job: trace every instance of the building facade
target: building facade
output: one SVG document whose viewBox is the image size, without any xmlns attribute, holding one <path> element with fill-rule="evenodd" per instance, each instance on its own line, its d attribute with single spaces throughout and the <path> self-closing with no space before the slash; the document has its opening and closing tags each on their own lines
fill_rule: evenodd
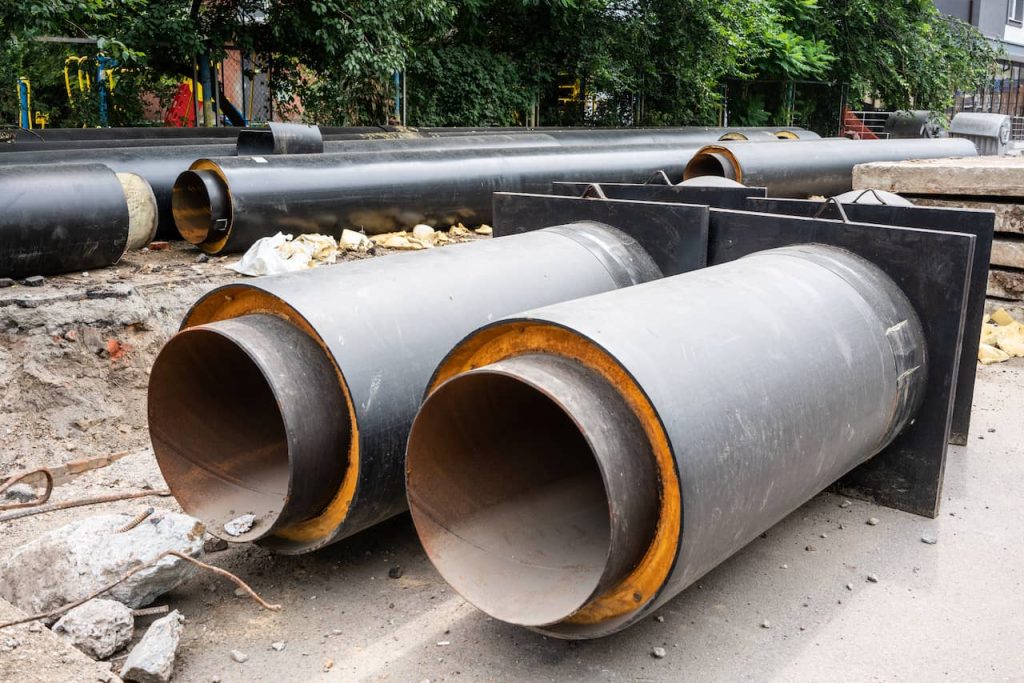
<svg viewBox="0 0 1024 683">
<path fill-rule="evenodd" d="M 974 92 L 957 93 L 954 111 L 990 112 L 1007 114 L 1016 117 L 1014 124 L 1016 139 L 1024 136 L 1024 55 L 1024 0 L 935 0 L 936 7 L 944 14 L 958 18 L 971 24 L 980 30 L 1000 53 L 999 64 L 1001 68 L 986 87 Z"/>
</svg>

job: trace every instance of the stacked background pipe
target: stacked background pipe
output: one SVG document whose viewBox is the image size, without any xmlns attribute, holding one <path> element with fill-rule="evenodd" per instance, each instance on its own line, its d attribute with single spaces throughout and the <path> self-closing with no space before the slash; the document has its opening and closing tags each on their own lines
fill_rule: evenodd
<svg viewBox="0 0 1024 683">
<path fill-rule="evenodd" d="M 204 521 L 210 532 L 230 541 L 256 541 L 284 553 L 309 552 L 405 511 L 404 456 L 407 433 L 435 366 L 459 339 L 485 322 L 524 309 L 629 286 L 661 277 L 656 265 L 631 237 L 601 224 L 581 223 L 518 235 L 324 268 L 300 274 L 262 278 L 216 289 L 200 300 L 156 359 L 150 375 L 148 413 L 153 449 L 166 482 L 184 510 Z M 252 531 L 237 537 L 226 534 L 223 524 L 245 513 L 257 516 Z"/>
<path fill-rule="evenodd" d="M 437 370 L 408 440 L 407 479 L 410 507 L 421 541 L 438 571 L 464 598 L 495 618 L 564 638 L 593 638 L 618 631 L 642 619 L 847 472 L 885 448 L 914 417 L 927 381 L 926 350 L 920 320 L 903 292 L 876 266 L 848 252 L 825 246 L 799 246 L 763 252 L 723 265 L 521 314 L 487 325 L 457 345 Z M 723 329 L 724 315 L 737 326 Z"/>
<path fill-rule="evenodd" d="M 215 129 L 75 129 L 66 132 L 75 147 L 61 148 L 61 137 L 38 145 L 58 145 L 20 152 L 19 144 L 1 145 L 0 166 L 85 163 L 101 163 L 117 172 L 138 174 L 149 183 L 157 200 L 159 215 L 158 235 L 163 238 L 177 237 L 172 210 L 172 193 L 175 180 L 198 159 L 236 156 L 236 143 L 222 132 L 231 130 L 236 137 L 240 129 Z M 732 128 L 550 130 L 546 132 L 525 132 L 531 129 L 469 129 L 442 129 L 446 132 L 390 134 L 376 129 L 357 129 L 353 132 L 339 133 L 329 127 L 324 134 L 324 151 L 330 153 L 355 153 L 385 151 L 414 153 L 420 151 L 470 149 L 507 149 L 556 146 L 613 147 L 637 144 L 668 145 L 686 144 L 689 150 L 703 143 L 713 142 Z M 112 135 L 127 130 L 151 133 L 166 130 L 219 130 L 224 137 L 201 140 L 194 144 L 190 135 L 176 133 L 141 139 L 124 139 Z M 136 146 L 149 140 L 172 144 Z M 80 130 L 85 140 L 75 138 Z M 102 147 L 85 147 L 91 144 L 106 145 Z"/>
<path fill-rule="evenodd" d="M 793 141 L 785 145 L 771 145 L 725 142 L 707 146 L 698 151 L 685 169 L 685 179 L 703 176 L 719 176 L 735 180 L 750 187 L 766 187 L 770 197 L 806 198 L 812 196 L 831 196 L 852 190 L 853 168 L 859 164 L 881 161 L 977 156 L 977 149 L 969 140 L 951 139 L 863 140 L 824 139 Z"/>
</svg>

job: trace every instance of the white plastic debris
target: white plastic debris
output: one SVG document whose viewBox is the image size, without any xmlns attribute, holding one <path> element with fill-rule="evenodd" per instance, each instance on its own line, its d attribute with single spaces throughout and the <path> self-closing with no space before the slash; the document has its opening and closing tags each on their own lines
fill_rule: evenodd
<svg viewBox="0 0 1024 683">
<path fill-rule="evenodd" d="M 323 264 L 334 264 L 341 252 L 338 243 L 330 235 L 301 235 L 296 238 L 289 234 L 278 233 L 274 236 L 259 239 L 247 250 L 238 263 L 227 267 L 244 275 L 256 276 L 280 274 L 305 270 Z"/>
</svg>

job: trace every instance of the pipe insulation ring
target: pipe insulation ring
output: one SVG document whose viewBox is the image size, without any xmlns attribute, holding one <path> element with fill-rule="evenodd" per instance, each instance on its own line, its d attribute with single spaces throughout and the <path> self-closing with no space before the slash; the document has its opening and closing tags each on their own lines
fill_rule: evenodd
<svg viewBox="0 0 1024 683">
<path fill-rule="evenodd" d="M 487 325 L 457 344 L 437 369 L 410 436 L 406 464 L 407 488 L 413 519 L 429 558 L 445 579 L 468 600 L 493 616 L 561 638 L 593 638 L 616 632 L 642 619 L 830 484 L 886 447 L 913 419 L 927 386 L 927 353 L 918 313 L 898 286 L 871 262 L 834 247 L 805 245 L 761 252 L 720 266 L 547 307 Z M 607 557 L 631 557 L 610 580 L 597 580 L 598 546 L 607 539 L 594 511 L 589 526 L 576 523 L 575 514 L 606 501 L 608 509 L 629 509 L 630 497 L 658 501 L 657 523 L 630 525 L 630 544 L 609 549 Z M 524 389 L 487 392 L 480 377 L 514 376 L 556 404 L 576 430 L 551 428 L 538 397 L 516 398 Z M 606 448 L 619 453 L 621 466 L 654 473 L 657 484 L 641 474 L 637 488 L 599 488 L 594 473 L 615 470 L 595 466 Z M 579 583 L 548 603 L 541 599 L 551 589 L 533 574 L 572 567 L 581 573 Z M 600 401 L 610 412 L 602 433 L 586 427 L 593 404 L 581 398 L 597 384 L 618 398 Z M 577 368 L 557 383 L 526 380 L 556 361 Z M 577 464 L 555 475 L 537 465 L 558 457 Z M 589 477 L 589 497 L 574 498 L 574 476 Z M 469 412 L 482 391 L 490 410 L 484 419 Z M 584 551 L 564 540 L 568 528 L 579 529 Z M 586 591 L 592 598 L 581 606 L 577 598 Z M 544 546 L 550 535 L 564 541 Z M 544 623 L 558 612 L 562 620 Z"/>
<path fill-rule="evenodd" d="M 116 175 L 122 187 L 128 205 L 129 217 L 129 224 L 126 251 L 137 250 L 144 248 L 155 238 L 158 225 L 158 209 L 156 199 L 152 189 L 145 179 L 135 173 L 117 173 Z"/>
</svg>

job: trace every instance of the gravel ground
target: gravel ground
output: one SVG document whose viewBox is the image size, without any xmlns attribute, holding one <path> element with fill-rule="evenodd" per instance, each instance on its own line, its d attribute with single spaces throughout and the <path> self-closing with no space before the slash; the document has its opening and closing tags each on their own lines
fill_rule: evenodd
<svg viewBox="0 0 1024 683">
<path fill-rule="evenodd" d="M 200 575 L 165 598 L 187 617 L 176 681 L 484 681 L 873 680 L 1024 680 L 1024 548 L 1024 499 L 1018 494 L 1024 475 L 1024 359 L 1005 364 L 980 369 L 973 431 L 968 448 L 950 448 L 941 516 L 931 521 L 857 501 L 844 508 L 836 495 L 822 493 L 662 609 L 659 616 L 613 637 L 580 643 L 553 640 L 488 619 L 449 590 L 424 557 L 406 515 L 309 556 L 277 557 L 251 545 L 210 554 L 209 560 L 240 575 L 268 600 L 285 606 L 281 612 L 264 612 L 220 578 Z M 145 429 L 145 388 L 148 365 L 189 304 L 206 289 L 236 278 L 217 261 L 194 264 L 196 252 L 177 246 L 172 251 L 133 255 L 124 264 L 98 273 L 49 279 L 45 287 L 0 289 L 0 474 L 125 450 L 135 453 L 106 469 L 84 475 L 55 493 L 54 501 L 161 485 Z M 77 510 L 8 522 L 0 535 L 0 553 L 90 511 Z M 136 511 L 150 505 L 175 508 L 173 499 L 159 498 L 106 505 L 93 512 Z M 249 657 L 240 664 L 231 657 L 234 649 Z"/>
</svg>

